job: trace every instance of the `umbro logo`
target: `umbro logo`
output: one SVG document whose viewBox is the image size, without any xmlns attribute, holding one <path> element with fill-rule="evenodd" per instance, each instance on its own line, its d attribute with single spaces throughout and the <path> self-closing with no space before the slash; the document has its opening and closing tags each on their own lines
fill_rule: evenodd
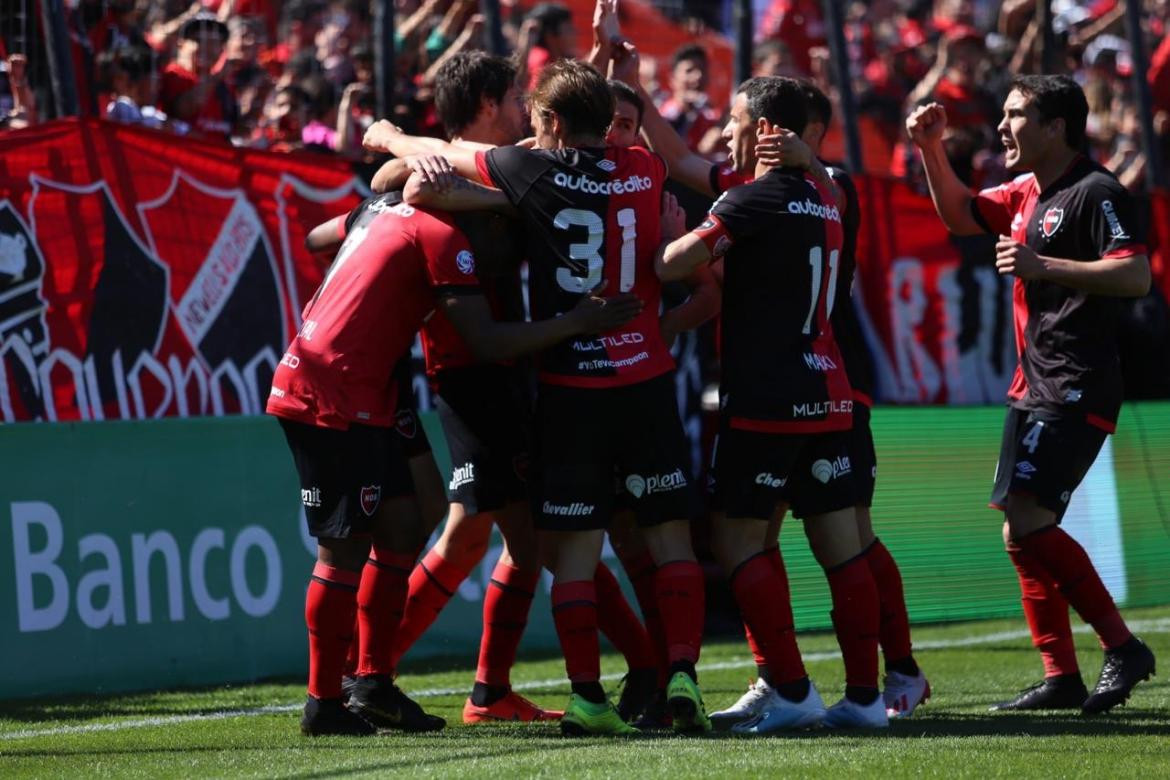
<svg viewBox="0 0 1170 780">
<path fill-rule="evenodd" d="M 617 167 L 616 163 L 608 159 L 602 159 L 597 163 L 597 167 L 611 174 Z"/>
<path fill-rule="evenodd" d="M 1016 469 L 1019 474 L 1025 475 L 1029 475 L 1037 471 L 1036 467 L 1028 461 L 1021 461 L 1016 464 Z"/>
</svg>

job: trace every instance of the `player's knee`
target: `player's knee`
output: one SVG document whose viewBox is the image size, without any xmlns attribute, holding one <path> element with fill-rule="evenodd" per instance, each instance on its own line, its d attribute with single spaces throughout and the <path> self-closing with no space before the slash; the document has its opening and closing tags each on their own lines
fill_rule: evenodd
<svg viewBox="0 0 1170 780">
<path fill-rule="evenodd" d="M 690 539 L 690 526 L 687 520 L 675 520 L 642 529 L 646 544 L 656 564 L 661 565 L 674 561 L 687 560 L 695 560 Z"/>
<path fill-rule="evenodd" d="M 369 554 L 370 543 L 366 540 L 319 538 L 318 543 L 318 561 L 326 566 L 353 571 L 361 571 Z"/>
<path fill-rule="evenodd" d="M 486 553 L 489 545 L 493 522 L 490 514 L 485 513 L 469 515 L 454 509 L 459 504 L 452 504 L 452 511 L 440 540 L 436 545 L 436 549 L 444 559 L 453 563 L 460 562 L 467 562 L 473 565 L 482 559 Z"/>
<path fill-rule="evenodd" d="M 1033 496 L 1011 495 L 1007 498 L 1005 514 L 1006 524 L 1011 539 L 1017 541 L 1031 534 L 1053 525 L 1057 522 L 1056 513 L 1040 505 Z"/>
</svg>

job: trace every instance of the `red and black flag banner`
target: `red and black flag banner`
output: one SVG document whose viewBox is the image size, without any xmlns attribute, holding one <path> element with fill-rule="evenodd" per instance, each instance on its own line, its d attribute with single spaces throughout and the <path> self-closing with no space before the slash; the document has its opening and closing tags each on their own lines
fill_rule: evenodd
<svg viewBox="0 0 1170 780">
<path fill-rule="evenodd" d="M 302 305 L 317 287 L 328 259 L 311 256 L 302 246 L 308 229 L 357 205 L 364 187 L 345 161 L 311 153 L 280 154 L 240 149 L 97 120 L 65 120 L 0 135 L 0 417 L 3 421 L 125 419 L 262 412 L 274 369 L 297 326 Z M 862 220 L 854 301 L 874 360 L 878 400 L 897 403 L 999 403 L 1015 367 L 1009 280 L 996 276 L 992 237 L 953 238 L 939 222 L 929 199 L 899 181 L 858 175 Z M 1157 282 L 1170 293 L 1170 195 L 1158 193 L 1153 201 L 1150 239 Z"/>
</svg>

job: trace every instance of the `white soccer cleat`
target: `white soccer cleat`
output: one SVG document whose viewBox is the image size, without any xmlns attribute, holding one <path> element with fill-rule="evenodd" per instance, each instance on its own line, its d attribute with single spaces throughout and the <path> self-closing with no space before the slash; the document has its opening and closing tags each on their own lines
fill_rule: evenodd
<svg viewBox="0 0 1170 780">
<path fill-rule="evenodd" d="M 709 716 L 713 726 L 717 730 L 724 731 L 740 723 L 756 718 L 776 695 L 774 691 L 762 677 L 749 686 L 746 692 L 730 707 L 724 710 L 713 713 Z"/>
<path fill-rule="evenodd" d="M 772 689 L 771 695 L 755 718 L 734 725 L 731 729 L 734 733 L 747 734 L 762 734 L 786 730 L 810 729 L 820 725 L 826 714 L 823 700 L 814 685 L 810 684 L 808 694 L 802 702 L 795 702 L 785 699 Z"/>
<path fill-rule="evenodd" d="M 861 705 L 846 698 L 842 699 L 827 710 L 823 722 L 825 728 L 839 729 L 854 728 L 888 728 L 889 722 L 884 702 L 881 697 L 877 697 L 870 705 Z"/>
<path fill-rule="evenodd" d="M 905 718 L 910 716 L 918 706 L 924 703 L 929 699 L 931 692 L 929 683 L 921 671 L 915 676 L 906 675 L 896 671 L 889 671 L 884 679 L 883 699 L 888 718 L 892 719 Z"/>
</svg>

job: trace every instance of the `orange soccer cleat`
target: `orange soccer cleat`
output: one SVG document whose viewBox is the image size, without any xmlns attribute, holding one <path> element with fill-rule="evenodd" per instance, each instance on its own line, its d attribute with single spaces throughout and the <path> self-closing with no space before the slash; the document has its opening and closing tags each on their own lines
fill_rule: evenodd
<svg viewBox="0 0 1170 780">
<path fill-rule="evenodd" d="M 544 709 L 513 691 L 509 691 L 504 697 L 489 705 L 481 706 L 474 704 L 470 698 L 465 703 L 462 717 L 465 724 L 496 722 L 516 722 L 557 721 L 563 716 L 562 711 Z"/>
</svg>

